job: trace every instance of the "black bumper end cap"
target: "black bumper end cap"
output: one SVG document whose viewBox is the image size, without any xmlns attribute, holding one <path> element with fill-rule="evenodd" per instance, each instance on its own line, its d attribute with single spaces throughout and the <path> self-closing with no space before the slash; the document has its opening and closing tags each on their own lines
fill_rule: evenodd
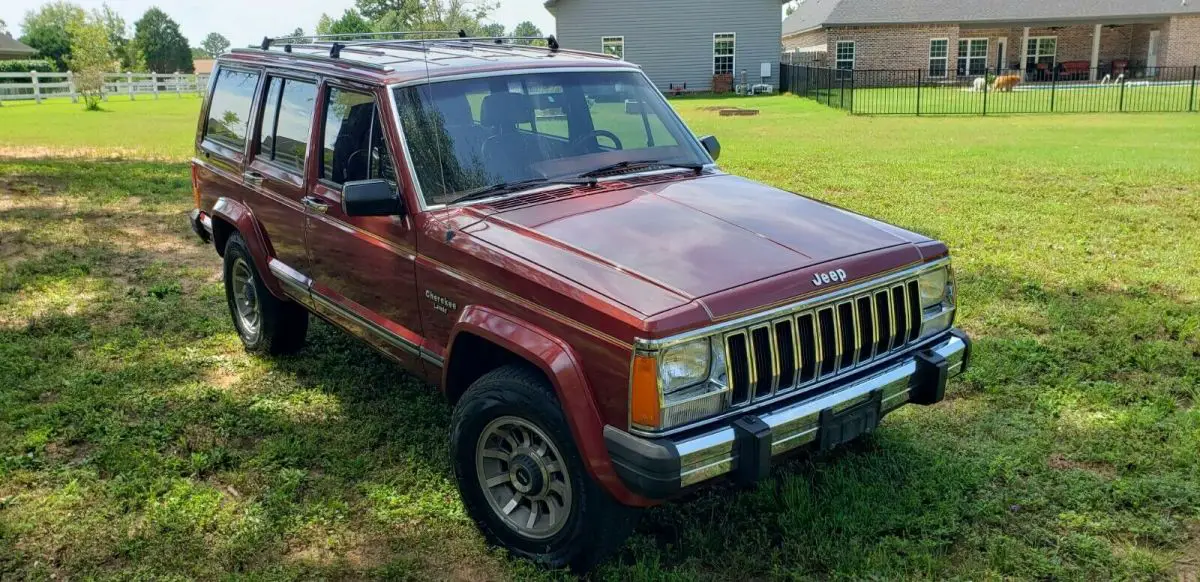
<svg viewBox="0 0 1200 582">
<path fill-rule="evenodd" d="M 192 209 L 189 214 L 189 223 L 193 231 L 205 242 L 210 242 L 210 235 L 209 233 L 201 221 L 201 211 L 198 209 Z"/>
<path fill-rule="evenodd" d="M 733 479 L 740 484 L 748 485 L 766 478 L 770 471 L 773 438 L 771 428 L 757 416 L 749 415 L 738 418 L 731 424 L 735 438 L 734 447 L 737 461 L 733 471 Z"/>
<path fill-rule="evenodd" d="M 965 331 L 955 328 L 950 331 L 950 335 L 958 339 L 964 343 L 966 347 L 964 349 L 960 373 L 965 372 L 968 368 L 970 360 L 972 345 L 972 340 Z"/>
<path fill-rule="evenodd" d="M 674 443 L 668 440 L 653 440 L 640 438 L 611 426 L 604 426 L 604 439 L 616 472 L 628 489 L 636 494 L 649 499 L 662 500 L 672 497 L 681 490 L 681 460 Z"/>
<path fill-rule="evenodd" d="M 948 376 L 948 363 L 944 357 L 930 350 L 916 354 L 915 358 L 917 369 L 914 384 L 910 390 L 909 402 L 920 405 L 931 405 L 940 402 L 944 399 Z"/>
</svg>

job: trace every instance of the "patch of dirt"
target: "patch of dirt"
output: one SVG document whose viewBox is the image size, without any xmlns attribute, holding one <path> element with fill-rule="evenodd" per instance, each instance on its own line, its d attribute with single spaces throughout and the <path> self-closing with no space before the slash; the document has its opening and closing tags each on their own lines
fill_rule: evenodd
<svg viewBox="0 0 1200 582">
<path fill-rule="evenodd" d="M 1059 453 L 1055 453 L 1049 457 L 1047 463 L 1050 468 L 1057 470 L 1078 470 L 1090 472 L 1106 479 L 1111 479 L 1116 477 L 1117 473 L 1116 469 L 1107 463 L 1089 462 L 1084 462 L 1071 460 Z"/>
<path fill-rule="evenodd" d="M 166 156 L 152 152 L 128 148 L 106 147 L 100 148 L 88 147 L 0 146 L 0 157 L 25 160 L 72 158 L 94 160 L 110 160 L 133 159 L 155 161 L 178 161 L 176 157 Z"/>
<path fill-rule="evenodd" d="M 1189 543 L 1182 548 L 1181 556 L 1173 562 L 1175 576 L 1179 582 L 1200 582 L 1200 521 L 1192 521 L 1187 528 L 1189 535 Z"/>
</svg>

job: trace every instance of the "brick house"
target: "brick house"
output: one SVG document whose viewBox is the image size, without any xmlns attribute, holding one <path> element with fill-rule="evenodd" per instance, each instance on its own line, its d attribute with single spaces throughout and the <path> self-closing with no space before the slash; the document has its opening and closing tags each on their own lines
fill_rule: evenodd
<svg viewBox="0 0 1200 582">
<path fill-rule="evenodd" d="M 1192 67 L 1200 64 L 1200 0 L 802 0 L 783 24 L 784 61 L 843 69 L 874 70 L 922 69 L 934 78 L 955 75 L 981 75 L 988 72 L 1019 71 L 1030 81 L 1048 77 L 1052 72 L 1093 79 L 1112 72 L 1147 77 L 1166 72 L 1163 67 Z"/>
</svg>

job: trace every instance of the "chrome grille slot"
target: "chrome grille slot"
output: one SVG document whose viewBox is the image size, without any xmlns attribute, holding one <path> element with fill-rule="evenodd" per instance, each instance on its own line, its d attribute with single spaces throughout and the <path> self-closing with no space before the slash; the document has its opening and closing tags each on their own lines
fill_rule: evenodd
<svg viewBox="0 0 1200 582">
<path fill-rule="evenodd" d="M 855 302 L 858 318 L 858 332 L 861 339 L 859 343 L 860 347 L 857 358 L 860 363 L 871 359 L 878 340 L 877 333 L 876 319 L 874 313 L 874 305 L 870 296 L 859 296 Z"/>
<path fill-rule="evenodd" d="M 754 382 L 754 399 L 772 395 L 778 375 L 777 366 L 778 359 L 775 354 L 774 340 L 770 324 L 750 329 L 750 334 L 754 365 L 757 377 Z"/>
<path fill-rule="evenodd" d="M 840 353 L 840 342 L 838 336 L 838 327 L 835 320 L 833 307 L 829 307 L 817 310 L 818 340 L 822 353 L 820 358 L 819 375 L 824 376 L 831 374 L 836 371 Z"/>
<path fill-rule="evenodd" d="M 909 307 L 909 332 L 908 341 L 915 341 L 919 338 L 921 325 L 922 313 L 920 306 L 920 300 L 918 284 L 916 280 L 908 282 L 907 286 Z"/>
<path fill-rule="evenodd" d="M 745 332 L 735 332 L 726 336 L 728 376 L 730 384 L 733 405 L 743 404 L 749 401 L 752 374 L 749 350 L 749 343 Z"/>
<path fill-rule="evenodd" d="M 799 368 L 799 384 L 805 384 L 815 379 L 818 364 L 820 357 L 819 347 L 816 341 L 815 319 L 812 313 L 804 313 L 797 318 L 797 331 L 799 346 L 800 363 Z"/>
<path fill-rule="evenodd" d="M 839 329 L 840 344 L 840 356 L 838 368 L 843 369 L 853 366 L 858 352 L 859 339 L 857 327 L 855 323 L 855 310 L 853 302 L 847 301 L 836 306 Z"/>
<path fill-rule="evenodd" d="M 897 285 L 891 289 L 891 299 L 893 315 L 893 332 L 891 344 L 891 349 L 895 349 L 901 347 L 905 342 L 907 335 L 908 318 L 907 311 L 908 305 L 905 298 L 905 286 L 901 285 Z"/>
<path fill-rule="evenodd" d="M 915 277 L 889 282 L 831 302 L 819 303 L 812 309 L 750 324 L 727 333 L 724 338 L 732 404 L 735 408 L 790 391 L 802 389 L 884 357 L 919 339 L 921 318 L 919 292 Z"/>
<path fill-rule="evenodd" d="M 879 330 L 876 348 L 876 354 L 882 354 L 887 352 L 891 346 L 891 339 L 894 334 L 894 318 L 891 309 L 890 293 L 887 289 L 874 293 L 874 299 L 879 325 Z"/>
<path fill-rule="evenodd" d="M 796 385 L 797 358 L 795 328 L 791 319 L 776 322 L 773 329 L 777 348 L 778 362 L 778 378 L 777 391 L 781 391 Z"/>
</svg>

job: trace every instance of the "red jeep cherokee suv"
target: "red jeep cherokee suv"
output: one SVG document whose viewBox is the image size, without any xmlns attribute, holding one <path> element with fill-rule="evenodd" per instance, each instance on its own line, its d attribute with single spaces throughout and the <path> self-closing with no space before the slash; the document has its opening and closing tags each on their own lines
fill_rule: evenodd
<svg viewBox="0 0 1200 582">
<path fill-rule="evenodd" d="M 453 468 L 466 508 L 490 542 L 546 565 L 586 568 L 621 544 L 639 510 L 722 475 L 744 483 L 764 478 L 780 455 L 803 449 L 829 449 L 874 429 L 884 415 L 906 403 L 931 404 L 942 400 L 947 380 L 965 370 L 970 340 L 954 327 L 955 289 L 946 244 L 719 170 L 717 140 L 694 136 L 638 67 L 604 55 L 562 50 L 551 36 L 543 49 L 507 39 L 396 39 L 355 40 L 319 38 L 265 39 L 261 48 L 235 50 L 217 61 L 195 140 L 193 229 L 223 256 L 225 288 L 234 325 L 248 351 L 284 354 L 302 348 L 311 313 L 349 332 L 442 389 L 455 408 L 450 433 Z"/>
</svg>

